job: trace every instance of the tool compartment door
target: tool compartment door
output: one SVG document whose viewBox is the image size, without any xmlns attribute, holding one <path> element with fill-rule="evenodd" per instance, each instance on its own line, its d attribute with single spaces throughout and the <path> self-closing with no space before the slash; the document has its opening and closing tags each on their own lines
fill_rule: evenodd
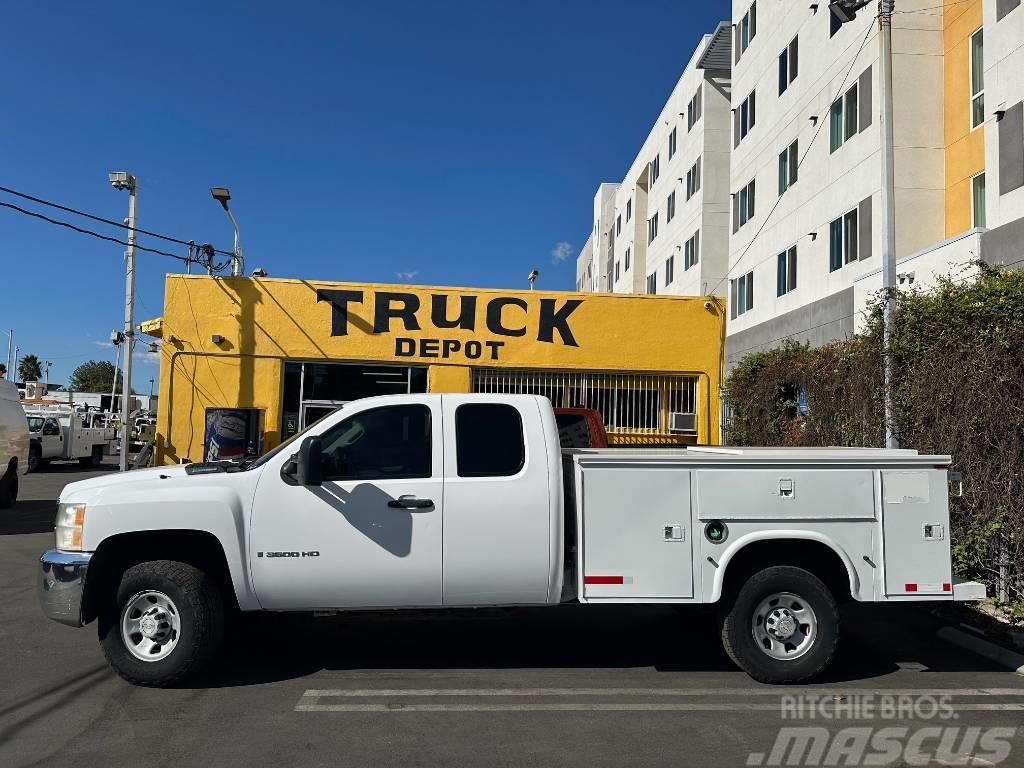
<svg viewBox="0 0 1024 768">
<path fill-rule="evenodd" d="M 881 472 L 883 509 L 882 519 L 886 594 L 890 596 L 939 595 L 952 595 L 951 555 L 950 550 L 947 476 L 944 470 L 924 469 L 920 470 L 887 470 Z"/>
<path fill-rule="evenodd" d="M 692 537 L 689 469 L 677 467 L 618 467 L 586 467 L 582 472 L 582 555 L 583 593 L 585 598 L 668 599 L 692 598 L 693 594 Z"/>
</svg>

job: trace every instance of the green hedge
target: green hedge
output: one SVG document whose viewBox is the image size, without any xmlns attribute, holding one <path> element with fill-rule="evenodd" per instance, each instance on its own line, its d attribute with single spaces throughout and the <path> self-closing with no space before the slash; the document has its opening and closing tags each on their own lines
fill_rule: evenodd
<svg viewBox="0 0 1024 768">
<path fill-rule="evenodd" d="M 816 348 L 793 343 L 744 357 L 728 377 L 726 401 L 730 405 L 729 442 L 740 445 L 875 446 L 884 445 L 883 354 L 892 355 L 895 431 L 902 446 L 953 456 L 953 470 L 964 474 L 965 494 L 951 503 L 954 566 L 958 575 L 984 579 L 1013 601 L 1024 600 L 1024 326 L 1024 272 L 1001 270 L 980 264 L 977 280 L 943 279 L 934 289 L 899 292 L 892 339 L 886 350 L 882 340 L 881 295 L 871 304 L 864 333 Z M 800 407 L 803 392 L 807 408 Z"/>
</svg>

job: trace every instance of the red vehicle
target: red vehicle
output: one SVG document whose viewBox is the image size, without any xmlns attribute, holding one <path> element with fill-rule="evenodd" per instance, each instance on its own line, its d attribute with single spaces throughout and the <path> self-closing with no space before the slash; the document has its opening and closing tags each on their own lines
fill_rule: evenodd
<svg viewBox="0 0 1024 768">
<path fill-rule="evenodd" d="M 555 408 L 554 411 L 562 448 L 605 448 L 609 447 L 608 439 L 601 414 L 596 409 L 580 408 Z"/>
</svg>

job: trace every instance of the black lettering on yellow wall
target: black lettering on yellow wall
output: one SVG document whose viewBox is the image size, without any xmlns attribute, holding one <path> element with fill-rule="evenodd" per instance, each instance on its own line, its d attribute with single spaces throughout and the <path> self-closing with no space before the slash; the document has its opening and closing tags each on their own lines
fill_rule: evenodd
<svg viewBox="0 0 1024 768">
<path fill-rule="evenodd" d="M 503 309 L 507 306 L 515 306 L 521 308 L 525 316 L 528 306 L 525 300 L 513 297 L 497 297 L 488 302 L 486 313 L 486 322 L 488 330 L 498 335 L 517 337 L 525 336 L 527 331 L 525 326 L 514 328 L 506 327 L 503 323 Z"/>
<path fill-rule="evenodd" d="M 374 333 L 385 333 L 390 332 L 390 322 L 392 318 L 398 318 L 402 320 L 406 331 L 421 330 L 415 315 L 420 305 L 419 297 L 414 294 L 405 293 L 375 292 L 374 322 Z M 401 305 L 398 307 L 392 307 L 393 302 Z"/>
<path fill-rule="evenodd" d="M 449 297 L 444 294 L 432 294 L 431 299 L 431 321 L 436 328 L 459 328 L 472 331 L 475 325 L 476 296 L 467 295 L 459 297 L 459 314 L 454 320 L 449 320 L 447 316 L 447 306 Z"/>
<path fill-rule="evenodd" d="M 332 306 L 332 319 L 331 336 L 347 336 L 348 318 L 348 303 L 352 302 L 359 303 L 363 302 L 363 292 L 355 290 L 316 289 L 317 302 L 326 301 L 330 302 Z"/>
<path fill-rule="evenodd" d="M 572 299 L 566 300 L 564 305 L 560 309 L 556 309 L 556 299 L 540 299 L 540 315 L 538 333 L 538 341 L 553 343 L 553 333 L 557 330 L 564 345 L 578 346 L 568 323 L 568 317 L 582 304 L 582 300 Z"/>
</svg>

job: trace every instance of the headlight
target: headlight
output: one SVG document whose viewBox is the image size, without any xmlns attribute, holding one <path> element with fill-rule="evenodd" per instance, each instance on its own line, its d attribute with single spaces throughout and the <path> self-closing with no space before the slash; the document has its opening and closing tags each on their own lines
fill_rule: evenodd
<svg viewBox="0 0 1024 768">
<path fill-rule="evenodd" d="M 58 507 L 55 530 L 56 534 L 56 549 L 68 551 L 81 551 L 82 547 L 86 505 L 82 504 L 68 504 L 60 503 Z"/>
</svg>

